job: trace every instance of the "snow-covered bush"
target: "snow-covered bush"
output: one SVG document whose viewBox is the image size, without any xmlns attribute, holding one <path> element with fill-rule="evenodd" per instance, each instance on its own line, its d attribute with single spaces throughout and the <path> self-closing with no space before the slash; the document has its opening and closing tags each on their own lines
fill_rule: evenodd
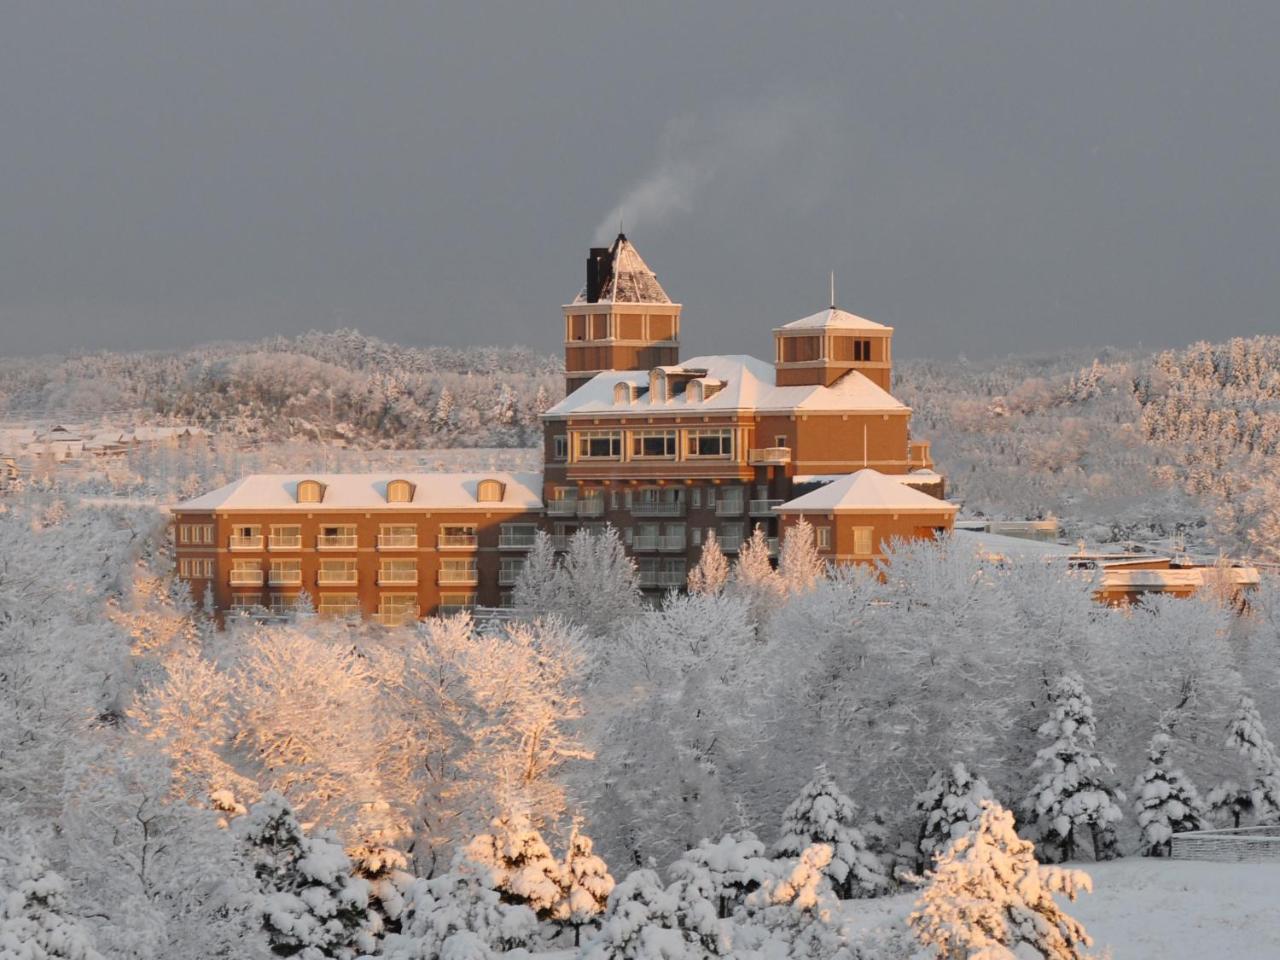
<svg viewBox="0 0 1280 960">
<path fill-rule="evenodd" d="M 526 904 L 541 919 L 549 918 L 561 899 L 560 867 L 540 833 L 534 826 L 527 812 L 520 810 L 510 810 L 491 820 L 491 833 L 478 835 L 465 847 L 465 855 L 470 862 L 488 871 L 491 886 L 499 892 L 504 902 L 511 904 Z"/>
<path fill-rule="evenodd" d="M 923 790 L 916 794 L 913 801 L 914 810 L 922 819 L 916 844 L 917 870 L 923 870 L 955 840 L 969 833 L 977 823 L 981 815 L 983 802 L 992 800 L 992 793 L 985 779 L 971 773 L 963 763 L 955 762 L 947 768 L 936 771 Z"/>
<path fill-rule="evenodd" d="M 832 854 L 825 869 L 837 896 L 845 900 L 855 896 L 873 896 L 884 891 L 890 883 L 883 864 L 857 825 L 857 807 L 849 797 L 840 791 L 824 766 L 818 766 L 813 779 L 802 789 L 799 796 L 784 812 L 780 838 L 774 845 L 775 855 L 795 858 L 813 843 L 829 845 Z"/>
<path fill-rule="evenodd" d="M 668 873 L 674 882 L 702 890 L 715 907 L 718 918 L 729 918 L 745 901 L 747 896 L 769 878 L 773 865 L 765 856 L 765 847 L 749 830 L 733 834 L 726 834 L 717 841 L 704 839 L 669 866 Z"/>
<path fill-rule="evenodd" d="M 28 839 L 0 834 L 0 956 L 6 960 L 103 960 L 95 948 L 88 928 L 70 911 L 66 883 L 32 847 Z"/>
<path fill-rule="evenodd" d="M 575 946 L 580 945 L 582 926 L 594 923 L 603 912 L 615 884 L 604 860 L 593 852 L 593 841 L 581 831 L 581 818 L 575 818 L 567 845 L 564 859 L 560 864 L 557 879 L 561 895 L 551 913 L 551 918 L 562 925 L 573 927 Z"/>
<path fill-rule="evenodd" d="M 687 931 L 681 928 L 680 913 L 688 911 L 688 903 L 682 906 L 680 897 L 674 888 L 665 888 L 654 870 L 638 869 L 619 882 L 610 895 L 607 908 L 600 929 L 585 945 L 581 955 L 584 960 L 687 960 L 691 944 L 702 942 L 698 931 Z M 714 917 L 714 910 L 708 903 L 708 909 Z"/>
</svg>

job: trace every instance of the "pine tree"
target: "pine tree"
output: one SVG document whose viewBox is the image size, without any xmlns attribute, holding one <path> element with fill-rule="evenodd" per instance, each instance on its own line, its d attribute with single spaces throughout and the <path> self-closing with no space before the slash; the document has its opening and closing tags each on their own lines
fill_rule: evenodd
<svg viewBox="0 0 1280 960">
<path fill-rule="evenodd" d="M 550 918 L 561 897 L 559 882 L 559 866 L 538 830 L 534 827 L 528 814 L 522 811 L 509 811 L 491 821 L 491 833 L 476 836 L 466 847 L 465 856 L 473 863 L 489 870 L 493 886 L 506 904 L 526 904 L 541 919 Z"/>
<path fill-rule="evenodd" d="M 320 836 L 306 836 L 287 801 L 277 793 L 269 793 L 232 825 L 247 844 L 264 897 L 260 911 L 273 950 L 285 956 L 304 951 L 315 957 L 348 957 L 356 947 L 370 947 L 366 934 L 369 890 L 367 882 L 351 875 L 351 862 L 339 842 Z"/>
<path fill-rule="evenodd" d="M 1050 692 L 1050 717 L 1039 728 L 1039 734 L 1052 742 L 1038 752 L 1032 769 L 1045 768 L 1025 801 L 1027 815 L 1038 821 L 1041 843 L 1055 852 L 1058 860 L 1070 860 L 1076 856 L 1080 845 L 1079 828 L 1089 827 L 1094 858 L 1100 860 L 1116 856 L 1115 824 L 1124 817 L 1119 803 L 1124 801 L 1123 793 L 1102 778 L 1114 767 L 1096 751 L 1096 723 L 1091 702 L 1078 675 L 1065 674 L 1055 683 Z"/>
<path fill-rule="evenodd" d="M 688 588 L 690 593 L 717 595 L 723 590 L 729 575 L 729 564 L 720 546 L 714 530 L 708 530 L 702 547 L 699 562 L 688 575 Z"/>
<path fill-rule="evenodd" d="M 1210 793 L 1209 804 L 1215 817 L 1229 816 L 1237 828 L 1245 814 L 1253 814 L 1259 824 L 1266 825 L 1280 822 L 1280 761 L 1252 698 L 1246 695 L 1242 697 L 1236 714 L 1229 725 L 1226 746 L 1240 753 L 1252 766 L 1252 781 L 1246 789 L 1230 782 L 1222 784 Z"/>
<path fill-rule="evenodd" d="M 703 840 L 671 864 L 668 871 L 674 882 L 703 890 L 706 898 L 715 906 L 717 918 L 728 918 L 745 901 L 746 897 L 767 879 L 772 864 L 765 856 L 765 846 L 749 831 L 724 835 L 719 841 Z"/>
<path fill-rule="evenodd" d="M 1204 807 L 1196 789 L 1180 768 L 1168 768 L 1167 755 L 1171 745 L 1170 737 L 1161 731 L 1153 735 L 1148 750 L 1149 765 L 1134 785 L 1136 818 L 1141 832 L 1142 855 L 1155 857 L 1168 856 L 1171 849 L 1171 837 L 1175 833 L 1201 829 L 1204 825 Z"/>
<path fill-rule="evenodd" d="M 0 861 L 0 958 L 7 960 L 103 960 L 94 948 L 88 933 L 68 910 L 66 882 L 24 841 L 10 844 L 10 837 L 0 836 L 0 843 L 15 848 L 11 854 L 7 850 Z"/>
<path fill-rule="evenodd" d="M 832 854 L 826 869 L 836 895 L 844 900 L 859 896 L 872 896 L 885 890 L 889 886 L 883 864 L 856 823 L 857 807 L 851 799 L 837 788 L 823 764 L 815 770 L 814 779 L 804 786 L 799 796 L 784 812 L 780 838 L 774 846 L 775 855 L 795 858 L 814 842 L 831 846 Z"/>
<path fill-rule="evenodd" d="M 838 904 L 828 881 L 833 849 L 828 844 L 818 843 L 806 847 L 794 858 L 774 862 L 774 875 L 749 897 L 746 905 L 745 919 L 750 922 L 739 929 L 739 939 L 745 940 L 753 934 L 752 926 L 762 926 L 767 938 L 752 955 L 769 956 L 784 956 L 790 960 L 857 960 L 861 956 L 851 935 L 839 923 Z"/>
<path fill-rule="evenodd" d="M 595 922 L 604 910 L 615 883 L 603 859 L 594 853 L 592 840 L 581 832 L 580 818 L 575 818 L 563 862 L 558 873 L 560 897 L 552 912 L 552 918 L 560 924 L 573 927 L 575 948 L 580 944 L 582 926 Z"/>
<path fill-rule="evenodd" d="M 552 539 L 545 531 L 539 530 L 535 535 L 533 544 L 528 552 L 518 574 L 513 592 L 513 599 L 516 607 L 543 614 L 554 612 L 558 605 L 559 568 Z"/>
<path fill-rule="evenodd" d="M 778 574 L 785 589 L 794 593 L 807 591 L 812 588 L 822 574 L 825 565 L 816 548 L 813 526 L 802 517 L 795 524 L 788 528 L 782 542 L 779 554 Z"/>
<path fill-rule="evenodd" d="M 680 900 L 675 891 L 664 888 L 654 870 L 640 869 L 632 872 L 616 886 L 610 896 L 600 931 L 587 945 L 582 954 L 583 960 L 653 960 L 657 958 L 683 958 L 687 956 L 688 942 L 679 925 Z"/>
<path fill-rule="evenodd" d="M 1073 901 L 1079 893 L 1092 891 L 1090 876 L 1081 871 L 1042 866 L 1035 860 L 1033 844 L 1016 836 L 1012 814 L 990 800 L 984 801 L 976 828 L 955 840 L 938 858 L 927 887 L 907 921 L 918 940 L 941 958 L 980 957 L 984 960 L 1013 960 L 1017 947 L 1024 944 L 1049 960 L 1085 960 L 1091 940 L 1083 926 L 1060 909 L 1053 894 L 1063 894 Z"/>
<path fill-rule="evenodd" d="M 916 846 L 917 858 L 917 870 L 923 870 L 954 841 L 970 832 L 981 816 L 982 802 L 992 800 L 992 793 L 985 779 L 971 774 L 962 762 L 956 762 L 949 768 L 935 772 L 924 789 L 915 795 L 913 805 L 915 812 L 923 817 Z"/>
</svg>

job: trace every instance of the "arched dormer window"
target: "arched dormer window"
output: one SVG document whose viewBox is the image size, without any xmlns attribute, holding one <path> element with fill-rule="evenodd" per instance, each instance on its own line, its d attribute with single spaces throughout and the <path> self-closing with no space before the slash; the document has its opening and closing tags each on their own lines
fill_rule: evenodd
<svg viewBox="0 0 1280 960">
<path fill-rule="evenodd" d="M 649 391 L 651 403 L 664 403 L 667 399 L 667 381 L 666 372 L 660 368 L 654 368 L 650 373 L 650 378 Z"/>
<path fill-rule="evenodd" d="M 480 481 L 477 488 L 477 502 L 500 502 L 504 499 L 505 484 L 499 480 L 487 478 Z"/>
<path fill-rule="evenodd" d="M 391 481 L 387 484 L 386 499 L 388 503 L 408 503 L 412 501 L 414 493 L 414 485 L 407 480 L 397 479 Z"/>
<path fill-rule="evenodd" d="M 319 503 L 323 501 L 325 486 L 321 482 L 314 480 L 303 480 L 298 483 L 297 490 L 297 503 Z"/>
<path fill-rule="evenodd" d="M 627 404 L 632 402 L 635 398 L 635 392 L 634 385 L 628 381 L 623 381 L 615 384 L 613 394 L 613 400 L 614 404 Z"/>
<path fill-rule="evenodd" d="M 688 399 L 692 402 L 700 403 L 705 399 L 704 392 L 705 383 L 700 379 L 691 381 L 687 389 L 688 393 Z"/>
</svg>

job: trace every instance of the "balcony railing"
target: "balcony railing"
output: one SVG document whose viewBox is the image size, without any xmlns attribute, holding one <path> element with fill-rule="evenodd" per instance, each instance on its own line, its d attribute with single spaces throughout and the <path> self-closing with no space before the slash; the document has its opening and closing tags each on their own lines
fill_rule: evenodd
<svg viewBox="0 0 1280 960">
<path fill-rule="evenodd" d="M 229 548 L 232 550 L 261 550 L 263 545 L 263 538 L 261 535 L 253 536 L 243 536 L 231 535 L 229 542 Z"/>
<path fill-rule="evenodd" d="M 752 516 L 772 514 L 774 508 L 780 505 L 783 501 L 779 499 L 752 499 L 749 504 L 749 512 Z"/>
<path fill-rule="evenodd" d="M 302 545 L 302 539 L 301 535 L 273 535 L 269 538 L 268 547 L 271 550 L 291 550 L 300 549 Z"/>
<path fill-rule="evenodd" d="M 438 549 L 475 549 L 478 545 L 478 539 L 476 534 L 439 534 L 437 540 Z"/>
<path fill-rule="evenodd" d="M 721 497 L 716 502 L 715 511 L 717 516 L 741 516 L 744 509 L 744 499 L 741 497 L 735 497 L 729 498 Z"/>
<path fill-rule="evenodd" d="M 605 501 L 601 498 L 592 498 L 588 499 L 582 499 L 577 501 L 577 516 L 582 517 L 600 517 L 604 515 L 605 509 Z"/>
<path fill-rule="evenodd" d="M 658 535 L 650 534 L 641 534 L 633 536 L 631 547 L 632 551 L 652 551 L 658 549 L 659 542 L 662 538 Z"/>
<path fill-rule="evenodd" d="M 682 534 L 680 535 L 665 535 L 661 537 L 658 546 L 659 550 L 666 552 L 682 552 L 686 550 L 686 537 Z"/>
<path fill-rule="evenodd" d="M 520 569 L 500 568 L 498 575 L 498 582 L 500 586 L 513 586 L 517 583 L 520 573 Z"/>
<path fill-rule="evenodd" d="M 358 581 L 357 571 L 330 571 L 320 570 L 317 575 L 317 583 L 322 586 L 345 585 L 356 585 Z"/>
<path fill-rule="evenodd" d="M 577 515 L 577 505 L 578 501 L 574 499 L 566 500 L 552 500 L 547 503 L 546 507 L 548 515 L 559 517 L 571 517 Z"/>
<path fill-rule="evenodd" d="M 643 589 L 677 588 L 683 587 L 687 581 L 687 574 L 683 572 L 667 571 L 649 571 L 641 570 L 639 574 L 639 584 Z"/>
<path fill-rule="evenodd" d="M 675 517 L 684 516 L 687 504 L 682 500 L 677 501 L 664 501 L 654 502 L 634 501 L 631 507 L 632 515 L 638 517 Z"/>
<path fill-rule="evenodd" d="M 518 550 L 529 549 L 534 546 L 536 535 L 532 533 L 526 534 L 510 534 L 502 533 L 499 538 L 499 549 L 514 549 Z"/>
<path fill-rule="evenodd" d="M 717 541 L 722 551 L 726 553 L 735 553 L 739 551 L 743 542 L 743 538 L 741 534 L 726 534 L 717 537 Z"/>
<path fill-rule="evenodd" d="M 768 447 L 748 450 L 748 464 L 753 465 L 784 465 L 791 462 L 791 449 L 787 447 Z"/>
<path fill-rule="evenodd" d="M 302 575 L 300 570 L 282 571 L 273 570 L 269 574 L 269 579 L 268 581 L 271 586 L 300 586 L 302 582 Z"/>
<path fill-rule="evenodd" d="M 453 570 L 441 569 L 438 573 L 438 585 L 478 585 L 478 573 L 477 569 L 461 570 Z"/>
<path fill-rule="evenodd" d="M 417 618 L 417 612 L 412 607 L 407 609 L 374 613 L 373 618 L 374 622 L 385 627 L 397 627 L 414 622 Z"/>
<path fill-rule="evenodd" d="M 358 539 L 356 534 L 332 535 L 322 535 L 317 535 L 317 549 L 323 550 L 344 549 L 352 549 L 357 547 Z"/>
<path fill-rule="evenodd" d="M 380 572 L 377 579 L 378 586 L 391 585 L 417 585 L 419 581 L 417 570 L 413 571 L 398 571 Z"/>
<path fill-rule="evenodd" d="M 551 536 L 553 549 L 557 551 L 564 551 L 568 550 L 570 540 L 572 539 L 571 535 L 563 534 L 556 534 Z"/>
<path fill-rule="evenodd" d="M 260 570 L 231 570 L 229 577 L 229 582 L 231 586 L 259 586 L 263 584 L 263 572 Z"/>
<path fill-rule="evenodd" d="M 472 611 L 475 606 L 474 602 L 463 604 L 440 604 L 438 608 L 439 616 L 445 617 L 455 615 L 459 613 Z"/>
<path fill-rule="evenodd" d="M 394 549 L 412 549 L 418 547 L 418 537 L 416 533 L 410 534 L 379 534 L 377 543 L 379 550 Z"/>
</svg>

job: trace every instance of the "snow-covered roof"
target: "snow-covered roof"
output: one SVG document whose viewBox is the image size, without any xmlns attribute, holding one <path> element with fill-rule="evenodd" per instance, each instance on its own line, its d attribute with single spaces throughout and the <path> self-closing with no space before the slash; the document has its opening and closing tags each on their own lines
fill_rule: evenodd
<svg viewBox="0 0 1280 960">
<path fill-rule="evenodd" d="M 661 368 L 668 374 L 683 372 L 723 383 L 723 387 L 704 400 L 699 401 L 686 389 L 673 390 L 671 396 L 656 403 L 648 393 L 649 371 L 603 371 L 550 409 L 543 416 L 554 418 L 595 413 L 632 413 L 649 415 L 664 411 L 675 413 L 745 411 L 784 412 L 799 410 L 818 412 L 907 412 L 907 407 L 860 372 L 851 370 L 830 386 L 812 385 L 776 386 L 774 365 L 753 357 L 742 355 L 711 355 L 691 358 L 678 366 Z M 627 382 L 647 391 L 634 399 L 615 400 L 615 386 Z"/>
<path fill-rule="evenodd" d="M 620 233 L 610 250 L 612 261 L 611 274 L 603 283 L 597 302 L 668 304 L 672 302 L 652 271 L 626 236 Z M 587 302 L 587 291 L 585 285 L 573 301 L 576 304 Z"/>
<path fill-rule="evenodd" d="M 840 513 L 845 512 L 956 512 L 956 505 L 921 492 L 903 483 L 898 478 L 867 468 L 845 476 L 776 507 L 774 512 L 783 513 L 814 512 Z"/>
<path fill-rule="evenodd" d="M 541 475 L 534 473 L 422 473 L 416 474 L 367 473 L 363 474 L 252 474 L 218 489 L 176 505 L 175 511 L 234 510 L 290 510 L 303 511 L 364 509 L 368 508 L 410 510 L 435 509 L 467 510 L 518 509 L 537 510 L 541 508 Z M 297 502 L 297 487 L 304 480 L 316 480 L 325 487 L 322 502 Z M 413 487 L 413 496 L 409 502 L 387 503 L 387 484 L 394 480 L 407 480 Z M 478 501 L 479 483 L 487 478 L 504 484 L 502 500 L 498 501 Z"/>
<path fill-rule="evenodd" d="M 839 329 L 889 331 L 893 328 L 856 315 L 835 307 L 830 307 L 811 315 L 785 324 L 775 329 L 780 330 Z"/>
</svg>

